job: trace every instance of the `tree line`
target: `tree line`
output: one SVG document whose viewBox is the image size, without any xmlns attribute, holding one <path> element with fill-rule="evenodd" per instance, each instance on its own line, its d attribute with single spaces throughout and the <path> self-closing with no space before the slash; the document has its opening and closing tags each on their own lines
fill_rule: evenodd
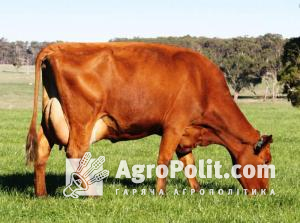
<svg viewBox="0 0 300 223">
<path fill-rule="evenodd" d="M 298 101 L 300 106 L 300 38 L 284 39 L 280 34 L 265 34 L 265 35 L 254 37 L 218 38 L 196 37 L 191 36 L 175 37 L 140 38 L 141 37 L 129 38 L 117 38 L 110 40 L 111 42 L 120 41 L 124 42 L 129 41 L 160 43 L 169 44 L 189 48 L 202 53 L 218 65 L 223 72 L 228 83 L 234 91 L 234 97 L 236 101 L 242 89 L 247 89 L 255 93 L 253 88 L 263 80 L 266 85 L 265 92 L 265 97 L 270 91 L 274 100 L 277 96 L 279 86 L 278 81 L 283 84 L 284 90 L 287 94 L 293 105 L 297 105 Z M 10 42 L 3 38 L 0 38 L 0 64 L 14 64 L 15 66 L 30 65 L 34 64 L 35 58 L 40 49 L 49 44 L 49 42 L 24 42 L 22 41 Z"/>
<path fill-rule="evenodd" d="M 26 65 L 33 65 L 37 54 L 43 47 L 51 43 L 49 42 L 40 42 L 34 41 L 30 42 L 26 41 L 20 41 L 10 42 L 4 38 L 0 38 L 0 64 L 12 64 L 19 67 L 19 66 Z"/>
</svg>

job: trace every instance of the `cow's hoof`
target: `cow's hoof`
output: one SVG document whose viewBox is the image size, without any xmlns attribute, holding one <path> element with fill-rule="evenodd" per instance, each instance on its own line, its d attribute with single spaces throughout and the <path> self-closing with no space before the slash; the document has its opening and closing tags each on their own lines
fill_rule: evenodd
<svg viewBox="0 0 300 223">
<path fill-rule="evenodd" d="M 194 188 L 195 192 L 199 192 L 201 188 L 200 184 L 196 184 L 198 185 L 193 185 L 192 188 L 193 190 Z"/>
<path fill-rule="evenodd" d="M 35 196 L 39 198 L 47 197 L 48 196 L 47 192 L 43 192 L 39 193 L 37 192 L 36 191 Z"/>
</svg>

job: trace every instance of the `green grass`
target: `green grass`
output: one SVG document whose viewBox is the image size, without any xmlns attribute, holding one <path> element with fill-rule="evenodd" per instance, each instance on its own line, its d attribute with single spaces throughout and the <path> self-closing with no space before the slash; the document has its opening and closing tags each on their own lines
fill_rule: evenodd
<svg viewBox="0 0 300 223">
<path fill-rule="evenodd" d="M 26 136 L 31 115 L 31 108 L 32 100 L 29 96 L 32 92 L 32 86 L 27 87 L 26 83 L 32 81 L 31 79 L 20 80 L 12 76 L 6 80 L 4 74 L 0 72 L 0 218 L 0 222 L 94 222 L 208 222 L 246 222 L 250 221 L 259 222 L 300 222 L 300 196 L 299 192 L 300 182 L 300 152 L 299 148 L 300 140 L 300 111 L 291 107 L 287 102 L 272 103 L 240 103 L 240 107 L 255 128 L 264 133 L 273 134 L 274 142 L 271 147 L 273 158 L 273 163 L 276 168 L 276 178 L 271 180 L 271 188 L 275 189 L 276 196 L 256 196 L 252 197 L 237 195 L 227 196 L 228 188 L 242 189 L 237 180 L 233 179 L 204 179 L 200 181 L 205 191 L 205 195 L 173 195 L 174 189 L 182 190 L 189 187 L 182 173 L 175 179 L 170 179 L 167 186 L 168 196 L 162 198 L 148 193 L 146 196 L 136 195 L 115 195 L 115 189 L 120 189 L 120 193 L 126 188 L 131 189 L 136 188 L 140 194 L 140 189 L 155 188 L 155 178 L 148 179 L 142 184 L 135 185 L 126 179 L 114 179 L 120 160 L 126 159 L 130 167 L 135 164 L 155 164 L 160 138 L 155 136 L 135 141 L 122 142 L 113 144 L 108 141 L 102 141 L 92 146 L 91 151 L 94 157 L 103 155 L 107 158 L 103 168 L 110 170 L 110 177 L 104 181 L 104 196 L 96 198 L 67 199 L 62 196 L 65 180 L 65 151 L 59 151 L 57 146 L 53 148 L 47 167 L 47 184 L 49 197 L 41 199 L 35 198 L 33 194 L 33 170 L 25 166 L 24 149 Z M 206 148 L 197 148 L 194 153 L 197 160 L 210 158 L 215 161 L 220 160 L 223 167 L 222 171 L 229 171 L 231 166 L 231 160 L 226 150 L 219 146 L 210 146 Z M 216 192 L 219 188 L 224 189 L 226 195 L 209 195 L 209 189 L 215 189 Z M 4 92 L 11 96 L 4 100 Z M 22 74 L 13 72 L 9 74 L 17 76 Z M 5 104 L 14 106 L 6 109 Z M 23 96 L 29 100 L 24 102 Z"/>
</svg>

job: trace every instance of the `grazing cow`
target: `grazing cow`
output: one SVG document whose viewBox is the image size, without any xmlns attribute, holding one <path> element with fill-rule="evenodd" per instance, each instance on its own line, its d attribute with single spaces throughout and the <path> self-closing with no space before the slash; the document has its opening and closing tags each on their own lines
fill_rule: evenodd
<svg viewBox="0 0 300 223">
<path fill-rule="evenodd" d="M 243 176 L 239 180 L 244 189 L 263 189 L 268 188 L 268 178 L 258 178 L 256 174 L 252 179 L 245 178 L 242 172 L 244 165 L 251 164 L 255 166 L 271 162 L 270 146 L 272 136 L 261 136 L 259 132 L 252 127 L 233 100 L 231 96 L 222 72 L 211 62 L 207 58 L 196 52 L 183 48 L 158 44 L 132 43 L 65 43 L 49 45 L 38 54 L 36 61 L 33 115 L 27 139 L 26 149 L 28 162 L 34 162 L 35 192 L 37 196 L 46 196 L 45 173 L 45 168 L 52 146 L 56 144 L 65 147 L 67 158 L 81 158 L 89 148 L 90 144 L 103 139 L 114 141 L 137 139 L 154 134 L 162 135 L 157 164 L 164 164 L 168 166 L 175 152 L 184 165 L 194 164 L 192 149 L 199 145 L 220 144 L 227 148 L 232 158 L 233 164 L 240 164 L 242 168 L 236 172 Z M 41 68 L 42 70 L 43 96 L 43 113 L 41 125 L 37 135 L 36 128 L 36 123 L 38 111 L 38 97 Z M 165 191 L 166 179 L 157 178 L 156 189 Z M 200 186 L 195 178 L 189 178 L 189 185 L 198 192 Z"/>
</svg>

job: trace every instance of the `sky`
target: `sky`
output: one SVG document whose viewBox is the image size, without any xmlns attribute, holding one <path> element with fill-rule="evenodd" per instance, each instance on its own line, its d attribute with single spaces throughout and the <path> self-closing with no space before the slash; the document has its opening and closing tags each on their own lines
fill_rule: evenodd
<svg viewBox="0 0 300 223">
<path fill-rule="evenodd" d="M 12 41 L 18 40 L 29 41 L 57 41 L 55 40 L 82 42 L 99 42 L 118 37 L 125 37 L 129 38 L 136 37 L 179 36 L 186 35 L 227 38 L 239 36 L 256 36 L 268 33 L 276 33 L 281 34 L 286 38 L 300 36 L 300 0 L 173 0 L 97 0 L 52 0 L 48 1 L 34 0 L 0 0 L 0 36 Z"/>
</svg>

